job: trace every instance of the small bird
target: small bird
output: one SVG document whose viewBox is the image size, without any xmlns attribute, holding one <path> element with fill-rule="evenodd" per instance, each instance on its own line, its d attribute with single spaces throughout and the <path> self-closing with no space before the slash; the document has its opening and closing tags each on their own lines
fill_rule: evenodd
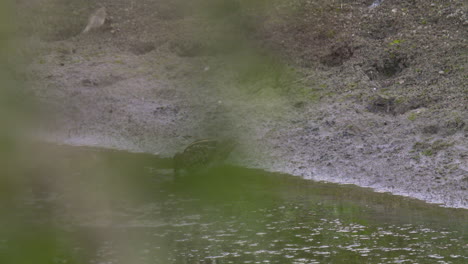
<svg viewBox="0 0 468 264">
<path fill-rule="evenodd" d="M 83 31 L 82 33 L 86 33 L 92 30 L 96 29 L 100 27 L 104 24 L 106 20 L 106 16 L 107 16 L 105 7 L 102 7 L 98 9 L 90 16 L 88 23 L 86 27 Z"/>
<path fill-rule="evenodd" d="M 204 168 L 221 163 L 227 158 L 234 148 L 236 144 L 233 140 L 227 140 L 221 141 L 213 139 L 203 139 L 194 142 L 187 146 L 183 152 L 175 154 L 173 158 L 174 162 L 174 173 L 175 177 L 178 177 L 182 171 L 192 173 Z"/>
</svg>

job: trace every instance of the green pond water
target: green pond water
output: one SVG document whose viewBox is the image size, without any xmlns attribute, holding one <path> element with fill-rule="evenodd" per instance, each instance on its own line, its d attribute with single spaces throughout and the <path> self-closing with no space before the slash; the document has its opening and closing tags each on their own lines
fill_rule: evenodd
<svg viewBox="0 0 468 264">
<path fill-rule="evenodd" d="M 27 184 L 10 215 L 0 220 L 0 263 L 97 263 L 107 264 L 128 263 L 161 263 L 165 264 L 222 263 L 468 263 L 468 211 L 461 209 L 447 209 L 415 200 L 381 193 L 358 187 L 313 182 L 295 177 L 229 166 L 208 169 L 196 175 L 189 175 L 174 183 L 171 168 L 171 161 L 148 155 L 84 148 L 52 146 L 41 152 L 25 171 L 35 175 L 32 183 Z"/>
</svg>

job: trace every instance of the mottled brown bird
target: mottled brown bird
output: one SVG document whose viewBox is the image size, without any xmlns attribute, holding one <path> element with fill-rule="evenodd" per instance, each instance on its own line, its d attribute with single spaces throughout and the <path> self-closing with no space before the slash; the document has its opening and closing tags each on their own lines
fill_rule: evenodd
<svg viewBox="0 0 468 264">
<path fill-rule="evenodd" d="M 213 139 L 202 139 L 194 142 L 187 146 L 183 152 L 175 154 L 174 159 L 174 174 L 177 178 L 182 172 L 187 172 L 192 173 L 204 168 L 221 163 L 227 158 L 234 148 L 236 144 L 233 140 L 225 140 L 221 141 Z"/>
</svg>

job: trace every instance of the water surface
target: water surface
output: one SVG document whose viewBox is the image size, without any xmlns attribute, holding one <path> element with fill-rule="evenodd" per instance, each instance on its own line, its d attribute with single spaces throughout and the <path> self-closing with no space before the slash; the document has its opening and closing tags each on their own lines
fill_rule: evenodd
<svg viewBox="0 0 468 264">
<path fill-rule="evenodd" d="M 385 194 L 358 187 L 313 182 L 290 176 L 228 166 L 208 169 L 195 175 L 188 175 L 177 182 L 173 180 L 170 160 L 147 155 L 85 148 L 51 146 L 47 151 L 54 154 L 55 159 L 45 158 L 37 162 L 43 170 L 32 185 L 30 196 L 24 202 L 25 210 L 18 210 L 16 218 L 22 220 L 10 228 L 0 229 L 4 239 L 0 239 L 0 257 L 12 261 L 17 246 L 27 250 L 37 250 L 37 242 L 44 245 L 44 263 L 184 263 L 420 263 L 468 263 L 467 210 L 443 208 L 412 199 Z"/>
</svg>

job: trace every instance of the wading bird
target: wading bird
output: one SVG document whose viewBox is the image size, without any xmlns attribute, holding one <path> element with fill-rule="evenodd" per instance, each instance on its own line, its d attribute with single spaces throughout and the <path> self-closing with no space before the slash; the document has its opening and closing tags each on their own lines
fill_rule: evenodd
<svg viewBox="0 0 468 264">
<path fill-rule="evenodd" d="M 174 174 L 176 178 L 183 173 L 193 173 L 210 166 L 220 164 L 227 158 L 234 148 L 236 144 L 233 140 L 225 140 L 221 141 L 213 139 L 202 139 L 194 142 L 187 146 L 183 152 L 175 154 L 174 159 Z"/>
</svg>

